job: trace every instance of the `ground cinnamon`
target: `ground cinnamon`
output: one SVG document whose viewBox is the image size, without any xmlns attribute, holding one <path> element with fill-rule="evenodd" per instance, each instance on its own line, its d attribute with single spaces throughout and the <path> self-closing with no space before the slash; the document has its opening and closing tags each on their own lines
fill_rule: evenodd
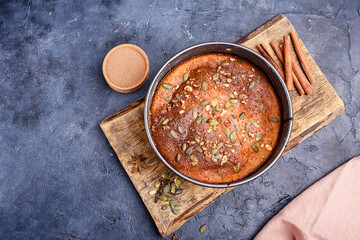
<svg viewBox="0 0 360 240">
<path fill-rule="evenodd" d="M 284 61 L 283 54 L 279 47 L 275 42 L 271 42 L 270 44 L 273 50 L 279 59 L 282 64 L 284 64 Z M 301 84 L 295 74 L 293 70 L 292 72 L 292 76 L 294 84 L 300 96 L 301 96 L 305 93 L 303 88 Z M 262 47 L 268 52 L 264 46 Z"/>
<path fill-rule="evenodd" d="M 278 72 L 285 81 L 285 76 L 283 71 L 270 56 L 271 55 L 268 55 L 260 44 L 259 44 L 256 46 L 259 51 L 270 63 Z"/>
<path fill-rule="evenodd" d="M 300 63 L 311 84 L 315 83 L 316 82 L 315 79 L 312 74 L 309 66 L 307 61 L 306 60 L 305 56 L 300 44 L 299 39 L 295 31 L 294 31 L 290 33 L 291 37 L 294 47 L 295 50 Z"/>
<path fill-rule="evenodd" d="M 284 41 L 284 59 L 285 77 L 287 88 L 290 90 L 294 90 L 294 85 L 292 77 L 292 69 L 291 48 L 290 37 L 291 36 L 287 35 L 283 37 Z"/>
<path fill-rule="evenodd" d="M 308 80 L 299 66 L 297 65 L 295 60 L 291 54 L 292 66 L 292 68 L 294 72 L 301 84 L 304 90 L 308 95 L 312 93 L 313 93 L 313 89 Z M 281 44 L 280 47 L 281 51 L 283 51 L 283 47 Z"/>
</svg>

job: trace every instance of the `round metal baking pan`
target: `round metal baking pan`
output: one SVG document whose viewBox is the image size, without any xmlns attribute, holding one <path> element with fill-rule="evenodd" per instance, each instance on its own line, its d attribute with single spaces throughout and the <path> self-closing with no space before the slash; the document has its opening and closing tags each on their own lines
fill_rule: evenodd
<svg viewBox="0 0 360 240">
<path fill-rule="evenodd" d="M 246 183 L 255 179 L 263 174 L 272 167 L 282 154 L 289 139 L 292 126 L 292 117 L 293 117 L 291 100 L 285 84 L 281 77 L 272 65 L 264 58 L 254 51 L 246 47 L 236 44 L 221 42 L 209 42 L 190 47 L 178 53 L 165 63 L 156 75 L 148 91 L 145 102 L 144 111 L 144 118 L 146 134 L 153 149 L 162 162 L 173 172 L 182 178 L 188 181 L 201 186 L 219 188 L 234 187 Z M 201 182 L 190 178 L 178 171 L 167 162 L 158 150 L 152 138 L 150 126 L 150 120 L 151 114 L 150 110 L 153 98 L 154 95 L 162 80 L 169 72 L 181 63 L 192 57 L 208 53 L 221 53 L 234 55 L 246 60 L 258 67 L 268 78 L 278 95 L 280 101 L 282 113 L 282 126 L 279 140 L 270 158 L 258 169 L 253 173 L 242 180 L 230 183 L 216 184 Z"/>
</svg>

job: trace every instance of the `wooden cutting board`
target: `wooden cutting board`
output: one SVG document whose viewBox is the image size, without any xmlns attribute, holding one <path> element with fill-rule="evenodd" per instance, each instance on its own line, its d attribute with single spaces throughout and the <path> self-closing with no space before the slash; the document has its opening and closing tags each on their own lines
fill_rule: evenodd
<svg viewBox="0 0 360 240">
<path fill-rule="evenodd" d="M 148 141 L 145 131 L 143 118 L 144 98 L 143 98 L 102 121 L 100 126 L 110 143 L 155 222 L 160 233 L 164 238 L 177 229 L 193 216 L 202 210 L 221 196 L 234 188 L 229 188 L 215 189 L 202 187 L 195 185 L 183 180 L 181 187 L 184 191 L 179 195 L 171 195 L 175 203 L 183 206 L 179 212 L 178 215 L 174 215 L 168 207 L 165 211 L 160 209 L 164 202 L 159 201 L 155 203 L 155 196 L 149 194 L 150 191 L 155 190 L 155 182 L 162 177 L 160 175 L 168 170 L 157 157 L 153 151 Z M 300 41 L 311 70 L 316 80 L 315 85 L 313 83 L 314 93 L 308 96 L 307 95 L 299 96 L 296 91 L 291 92 L 291 98 L 293 106 L 293 117 L 294 121 L 290 139 L 285 149 L 285 153 L 289 151 L 305 139 L 323 128 L 339 115 L 344 112 L 344 105 L 342 101 L 321 71 L 302 42 Z M 284 15 L 279 15 L 235 43 L 246 46 L 256 51 L 256 45 L 262 43 L 268 46 L 271 41 L 282 42 L 283 36 L 294 30 L 293 26 Z M 142 155 L 146 160 L 142 163 L 148 167 L 140 172 L 132 172 L 133 164 L 129 163 L 132 159 L 135 152 Z M 277 60 L 276 56 L 272 51 L 271 56 Z"/>
</svg>

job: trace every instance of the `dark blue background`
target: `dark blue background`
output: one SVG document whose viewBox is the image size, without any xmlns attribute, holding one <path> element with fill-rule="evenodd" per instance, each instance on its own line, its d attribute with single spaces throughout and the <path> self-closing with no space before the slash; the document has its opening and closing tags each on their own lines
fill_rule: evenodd
<svg viewBox="0 0 360 240">
<path fill-rule="evenodd" d="M 99 123 L 105 118 L 145 95 L 154 75 L 163 63 L 178 51 L 195 44 L 210 41 L 224 41 L 233 42 L 280 13 L 288 17 L 305 43 L 313 57 L 345 103 L 346 112 L 317 134 L 309 138 L 283 157 L 268 173 L 248 184 L 239 187 L 215 202 L 175 232 L 184 239 L 252 239 L 264 224 L 293 198 L 313 183 L 343 163 L 360 153 L 360 75 L 360 30 L 359 1 L 324 1 L 277 1 L 273 0 L 215 1 L 61 1 L 44 1 L 1 1 L 0 8 L 0 239 L 161 239 L 149 214 L 99 127 Z M 110 49 L 122 43 L 136 44 L 145 50 L 150 59 L 150 75 L 146 85 L 135 93 L 123 94 L 114 91 L 105 83 L 101 68 L 103 58 Z M 199 233 L 199 227 L 206 222 L 208 227 L 205 233 Z"/>
</svg>

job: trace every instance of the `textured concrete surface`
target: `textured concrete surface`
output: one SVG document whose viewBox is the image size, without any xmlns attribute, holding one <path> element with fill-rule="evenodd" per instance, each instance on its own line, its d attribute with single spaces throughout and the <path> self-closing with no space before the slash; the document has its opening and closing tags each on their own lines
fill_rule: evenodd
<svg viewBox="0 0 360 240">
<path fill-rule="evenodd" d="M 0 1 L 0 221 L 0 239 L 161 239 L 151 218 L 99 127 L 101 120 L 145 95 L 152 78 L 163 63 L 175 53 L 193 44 L 209 41 L 226 41 L 233 42 L 279 13 L 285 14 L 294 25 L 313 57 L 345 103 L 346 112 L 328 126 L 287 154 L 264 176 L 227 194 L 190 220 L 175 233 L 185 239 L 252 239 L 264 224 L 290 201 L 310 185 L 353 157 L 360 154 L 360 54 L 360 2 L 356 0 L 340 1 L 333 0 L 305 1 L 246 0 L 242 1 L 129 1 L 122 0 L 112 1 Z M 145 86 L 135 93 L 121 94 L 112 90 L 103 79 L 101 65 L 105 54 L 113 47 L 122 43 L 135 43 L 145 50 L 150 60 L 150 76 Z M 199 227 L 206 222 L 208 229 L 203 233 L 199 233 Z"/>
</svg>

